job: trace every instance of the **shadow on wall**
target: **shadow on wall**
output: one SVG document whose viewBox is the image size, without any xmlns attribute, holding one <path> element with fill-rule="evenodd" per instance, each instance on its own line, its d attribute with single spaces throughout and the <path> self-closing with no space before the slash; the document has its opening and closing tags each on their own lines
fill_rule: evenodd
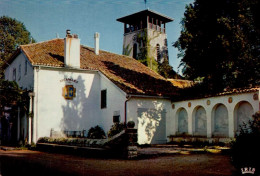
<svg viewBox="0 0 260 176">
<path fill-rule="evenodd" d="M 76 80 L 77 80 L 77 83 L 70 82 L 66 82 L 66 85 L 72 85 L 75 90 L 75 97 L 71 99 L 66 99 L 66 104 L 62 106 L 63 114 L 63 118 L 62 118 L 60 126 L 63 131 L 73 132 L 74 131 L 81 131 L 85 130 L 84 136 L 85 135 L 87 135 L 88 129 L 93 126 L 98 125 L 99 121 L 99 115 L 97 109 L 99 106 L 98 100 L 99 94 L 99 90 L 97 86 L 98 79 L 96 74 L 92 74 L 94 75 L 90 75 L 91 79 L 82 79 L 82 76 L 78 76 Z M 73 96 L 72 88 L 67 91 L 66 93 L 70 95 L 68 96 Z M 86 87 L 87 84 L 92 85 Z"/>
<path fill-rule="evenodd" d="M 153 109 L 143 108 L 138 108 L 138 143 L 141 144 L 154 144 L 165 143 L 166 141 L 166 111 L 164 110 Z"/>
</svg>

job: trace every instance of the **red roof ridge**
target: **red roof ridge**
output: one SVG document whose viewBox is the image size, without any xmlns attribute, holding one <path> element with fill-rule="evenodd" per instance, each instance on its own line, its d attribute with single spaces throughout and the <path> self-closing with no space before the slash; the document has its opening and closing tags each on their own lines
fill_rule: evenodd
<svg viewBox="0 0 260 176">
<path fill-rule="evenodd" d="M 26 44 L 22 45 L 19 46 L 21 47 L 25 47 L 29 46 L 36 45 L 44 43 L 46 43 L 56 40 L 65 40 L 62 38 L 56 38 L 52 39 L 44 41 L 33 43 Z"/>
</svg>

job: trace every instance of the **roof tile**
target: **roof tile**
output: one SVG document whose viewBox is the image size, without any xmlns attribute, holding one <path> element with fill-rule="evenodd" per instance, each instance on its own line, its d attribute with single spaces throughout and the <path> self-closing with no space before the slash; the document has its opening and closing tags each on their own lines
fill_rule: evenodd
<svg viewBox="0 0 260 176">
<path fill-rule="evenodd" d="M 121 89 L 129 94 L 145 95 L 160 96 L 168 96 L 172 95 L 176 93 L 177 88 L 173 86 L 171 82 L 166 80 L 166 79 L 131 57 L 116 54 L 105 51 L 100 50 L 99 55 L 96 55 L 93 48 L 81 46 L 80 53 L 81 58 L 80 63 L 82 69 L 93 70 L 97 70 L 101 72 L 109 79 Z M 21 46 L 21 49 L 25 54 L 29 60 L 33 65 L 41 65 L 59 67 L 64 67 L 64 39 L 54 39 L 49 41 Z"/>
</svg>

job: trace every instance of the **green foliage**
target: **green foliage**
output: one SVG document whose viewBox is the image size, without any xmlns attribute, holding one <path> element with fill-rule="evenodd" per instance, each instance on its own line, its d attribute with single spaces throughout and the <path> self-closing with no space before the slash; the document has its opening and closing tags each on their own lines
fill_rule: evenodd
<svg viewBox="0 0 260 176">
<path fill-rule="evenodd" d="M 119 133 L 122 131 L 123 131 L 123 130 L 125 127 L 124 123 L 114 123 L 111 127 L 109 131 L 108 132 L 108 137 L 110 138 Z"/>
<path fill-rule="evenodd" d="M 260 66 L 259 48 L 260 44 L 259 17 L 259 0 L 241 0 L 237 1 L 233 0 L 228 1 L 224 0 L 214 0 L 210 1 L 204 0 L 196 0 L 193 4 L 187 5 L 183 20 L 181 21 L 182 27 L 181 35 L 174 45 L 180 51 L 179 56 L 181 58 L 181 65 L 183 68 L 183 74 L 189 79 L 195 79 L 198 77 L 204 77 L 204 82 L 211 88 L 222 90 L 226 87 L 245 87 L 251 84 L 259 84 L 260 76 L 259 66 Z"/>
<path fill-rule="evenodd" d="M 175 71 L 174 71 L 172 66 L 169 65 L 168 60 L 164 60 L 162 63 L 158 63 L 158 73 L 162 76 L 166 78 L 176 78 L 174 79 L 180 78 L 180 75 L 179 77 Z"/>
<path fill-rule="evenodd" d="M 19 45 L 28 44 L 32 39 L 32 43 L 36 42 L 35 41 L 27 30 L 23 23 L 20 22 L 15 19 L 9 17 L 4 16 L 0 17 L 0 64 L 0 68 L 2 65 L 12 54 L 19 46 Z M 0 74 L 2 74 L 2 70 L 1 72 Z"/>
<path fill-rule="evenodd" d="M 21 89 L 19 87 L 17 83 L 13 81 L 9 81 L 1 79 L 0 80 L 0 112 L 2 112 L 4 107 L 11 107 L 16 105 L 20 105 L 22 111 L 27 111 L 28 107 L 29 100 L 28 96 L 28 92 L 24 91 Z"/>
<path fill-rule="evenodd" d="M 259 160 L 260 158 L 260 145 L 259 141 L 260 137 L 260 110 L 253 115 L 253 120 L 249 121 L 249 125 L 244 124 L 241 128 L 240 133 L 236 138 L 236 140 L 232 143 L 231 148 L 231 153 L 233 164 L 239 169 L 243 168 L 244 167 L 250 167 L 255 168 L 258 172 L 257 176 L 259 174 L 260 164 Z"/>
<path fill-rule="evenodd" d="M 147 66 L 149 66 L 150 59 L 149 58 L 149 54 L 148 52 L 150 48 L 150 42 L 147 35 L 147 31 L 145 30 L 143 30 L 138 33 L 136 39 L 137 37 L 136 42 L 138 43 L 140 52 L 138 54 L 137 60 L 143 64 Z"/>
<path fill-rule="evenodd" d="M 94 139 L 105 139 L 106 137 L 106 135 L 104 131 L 101 127 L 97 125 L 98 126 L 92 127 L 90 128 L 88 132 L 87 138 Z"/>
<path fill-rule="evenodd" d="M 62 145 L 79 146 L 83 146 L 100 147 L 104 145 L 104 143 L 108 140 L 104 139 L 96 139 L 78 138 L 57 138 L 45 137 L 41 137 L 43 138 L 38 138 L 40 139 L 36 142 L 39 143 L 46 143 Z"/>
</svg>

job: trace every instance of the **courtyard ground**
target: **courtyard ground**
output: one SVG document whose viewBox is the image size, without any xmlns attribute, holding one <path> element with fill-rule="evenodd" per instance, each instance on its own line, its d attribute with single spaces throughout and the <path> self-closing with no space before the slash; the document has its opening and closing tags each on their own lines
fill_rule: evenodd
<svg viewBox="0 0 260 176">
<path fill-rule="evenodd" d="M 62 176 L 71 175 L 125 175 L 123 176 L 132 175 L 170 175 L 183 176 L 194 175 L 200 176 L 235 175 L 235 169 L 230 162 L 230 158 L 228 155 L 204 153 L 198 154 L 194 154 L 185 152 L 180 154 L 173 153 L 169 152 L 170 153 L 161 152 L 168 149 L 158 148 L 144 148 L 139 151 L 146 157 L 140 157 L 139 159 L 131 160 L 117 159 L 89 158 L 86 156 L 77 156 L 66 154 L 58 154 L 27 150 L 0 150 L 0 176 L 17 175 L 64 175 Z"/>
</svg>

